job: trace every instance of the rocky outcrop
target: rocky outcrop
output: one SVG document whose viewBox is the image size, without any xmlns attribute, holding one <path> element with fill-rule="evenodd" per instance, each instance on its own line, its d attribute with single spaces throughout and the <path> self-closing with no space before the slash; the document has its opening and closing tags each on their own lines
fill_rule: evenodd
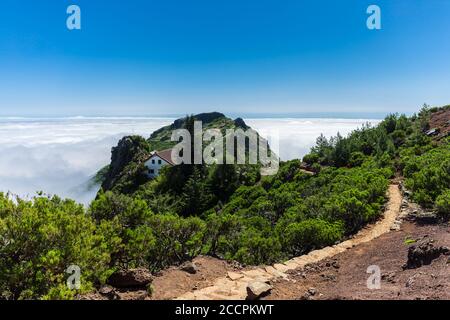
<svg viewBox="0 0 450 320">
<path fill-rule="evenodd" d="M 256 300 L 268 294 L 269 294 L 273 287 L 269 284 L 265 282 L 258 281 L 254 281 L 254 282 L 249 283 L 247 287 L 247 296 L 246 300 Z"/>
<path fill-rule="evenodd" d="M 171 125 L 163 127 L 155 131 L 151 134 L 150 139 L 154 139 L 160 135 L 165 131 L 180 129 L 184 127 L 186 118 L 184 117 L 182 118 L 176 119 Z M 194 116 L 195 120 L 200 121 L 205 125 L 212 122 L 213 121 L 214 121 L 218 119 L 225 118 L 227 117 L 223 114 L 219 112 L 210 112 L 208 113 L 202 113 L 195 115 Z"/>
<path fill-rule="evenodd" d="M 416 245 L 412 245 L 408 250 L 408 259 L 406 263 L 403 268 L 406 269 L 412 269 L 421 267 L 421 266 L 430 264 L 433 260 L 438 258 L 442 253 L 447 255 L 450 253 L 450 249 L 447 247 L 435 247 L 432 239 L 428 237 L 424 237 L 423 239 L 419 241 Z"/>
<path fill-rule="evenodd" d="M 436 212 L 428 211 L 424 210 L 421 206 L 411 201 L 411 192 L 405 187 L 403 182 L 399 183 L 399 188 L 404 198 L 403 199 L 401 205 L 401 212 L 397 220 L 392 227 L 391 230 L 400 230 L 402 220 L 406 220 L 414 222 L 425 225 L 426 224 L 435 224 L 439 222 L 439 218 Z"/>
<path fill-rule="evenodd" d="M 136 169 L 141 162 L 149 155 L 150 151 L 148 142 L 143 137 L 137 136 L 126 136 L 120 140 L 117 146 L 112 148 L 111 161 L 107 172 L 104 176 L 104 180 L 102 184 L 102 188 L 104 191 L 111 190 L 122 177 L 133 174 L 133 169 Z M 131 165 L 135 163 L 135 167 Z"/>
<path fill-rule="evenodd" d="M 198 272 L 198 268 L 193 262 L 187 261 L 189 262 L 186 262 L 180 266 L 180 270 L 184 271 L 190 274 L 196 274 Z"/>
<path fill-rule="evenodd" d="M 225 118 L 225 115 L 219 112 L 211 112 L 207 113 L 203 113 L 195 115 L 194 114 L 194 118 L 198 121 L 202 121 L 205 124 L 207 124 L 211 122 L 221 118 Z"/>
<path fill-rule="evenodd" d="M 439 218 L 437 214 L 434 212 L 428 212 L 420 210 L 416 210 L 409 213 L 408 218 L 409 220 L 413 220 L 419 224 L 434 224 L 438 222 L 439 222 Z"/>
<path fill-rule="evenodd" d="M 145 288 L 151 283 L 153 278 L 151 274 L 147 269 L 141 268 L 136 269 L 122 270 L 118 271 L 111 276 L 108 281 L 108 284 L 116 288 Z"/>
<path fill-rule="evenodd" d="M 436 129 L 436 134 L 433 135 L 433 138 L 438 140 L 446 137 L 449 136 L 450 132 L 450 106 L 445 106 L 434 112 L 432 113 L 430 117 L 429 126 L 431 128 Z"/>
<path fill-rule="evenodd" d="M 237 128 L 242 128 L 240 129 L 246 130 L 250 128 L 245 122 L 242 118 L 239 117 L 234 120 L 234 123 Z"/>
</svg>

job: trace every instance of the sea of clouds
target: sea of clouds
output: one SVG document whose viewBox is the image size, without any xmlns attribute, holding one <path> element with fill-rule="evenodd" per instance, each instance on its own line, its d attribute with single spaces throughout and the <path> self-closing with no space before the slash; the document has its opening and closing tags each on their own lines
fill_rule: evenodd
<svg viewBox="0 0 450 320">
<path fill-rule="evenodd" d="M 111 148 L 116 145 L 119 139 L 125 135 L 136 134 L 147 137 L 155 130 L 174 121 L 170 118 L 78 118 L 41 119 L 19 118 L 0 118 L 0 192 L 10 192 L 19 196 L 29 198 L 35 195 L 37 191 L 43 191 L 48 194 L 57 194 L 63 197 L 69 197 L 86 204 L 95 197 L 98 187 L 90 187 L 88 182 L 98 170 L 109 163 Z M 367 121 L 375 125 L 379 120 L 349 119 L 248 119 L 246 124 L 263 133 L 277 131 L 280 139 L 279 152 L 283 160 L 299 158 L 306 154 L 321 133 L 328 137 L 335 135 L 339 132 L 344 136 Z"/>
<path fill-rule="evenodd" d="M 381 120 L 367 119 L 331 119 L 309 118 L 305 119 L 297 118 L 285 118 L 283 119 L 246 119 L 245 123 L 263 135 L 267 132 L 268 135 L 278 135 L 279 139 L 279 155 L 282 160 L 300 159 L 309 152 L 311 147 L 314 146 L 317 138 L 321 133 L 328 138 L 334 136 L 339 132 L 344 137 L 354 130 L 361 127 L 363 124 L 368 123 L 375 125 Z"/>
</svg>

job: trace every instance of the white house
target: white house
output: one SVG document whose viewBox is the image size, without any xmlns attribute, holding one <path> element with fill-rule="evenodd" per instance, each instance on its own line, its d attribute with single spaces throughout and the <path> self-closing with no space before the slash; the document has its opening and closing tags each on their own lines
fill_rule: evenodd
<svg viewBox="0 0 450 320">
<path fill-rule="evenodd" d="M 168 165 L 173 166 L 174 166 L 174 162 L 173 162 L 171 157 L 172 149 L 165 149 L 167 150 L 159 151 L 153 151 L 148 159 L 146 160 L 145 165 L 148 169 L 148 175 L 150 178 L 154 178 L 158 176 L 161 168 Z"/>
</svg>

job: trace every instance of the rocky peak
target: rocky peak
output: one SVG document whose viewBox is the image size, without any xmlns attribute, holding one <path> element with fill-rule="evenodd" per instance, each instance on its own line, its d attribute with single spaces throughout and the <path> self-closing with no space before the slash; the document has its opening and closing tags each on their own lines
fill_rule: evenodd
<svg viewBox="0 0 450 320">
<path fill-rule="evenodd" d="M 122 138 L 119 142 L 117 146 L 112 148 L 111 161 L 108 171 L 105 176 L 105 180 L 103 181 L 102 188 L 105 190 L 110 190 L 112 187 L 117 177 L 129 163 L 138 160 L 143 160 L 144 157 L 149 154 L 149 146 L 147 141 L 143 137 L 137 136 L 127 136 Z"/>
</svg>

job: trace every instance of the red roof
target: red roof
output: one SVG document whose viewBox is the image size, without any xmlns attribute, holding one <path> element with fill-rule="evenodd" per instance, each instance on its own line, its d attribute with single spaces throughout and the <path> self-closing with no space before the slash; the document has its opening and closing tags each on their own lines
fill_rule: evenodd
<svg viewBox="0 0 450 320">
<path fill-rule="evenodd" d="M 176 165 L 175 164 L 172 160 L 171 153 L 172 153 L 172 149 L 167 149 L 165 150 L 160 151 L 156 151 L 148 158 L 150 159 L 155 156 L 159 156 L 160 158 L 164 160 L 168 163 L 172 165 Z"/>
</svg>

